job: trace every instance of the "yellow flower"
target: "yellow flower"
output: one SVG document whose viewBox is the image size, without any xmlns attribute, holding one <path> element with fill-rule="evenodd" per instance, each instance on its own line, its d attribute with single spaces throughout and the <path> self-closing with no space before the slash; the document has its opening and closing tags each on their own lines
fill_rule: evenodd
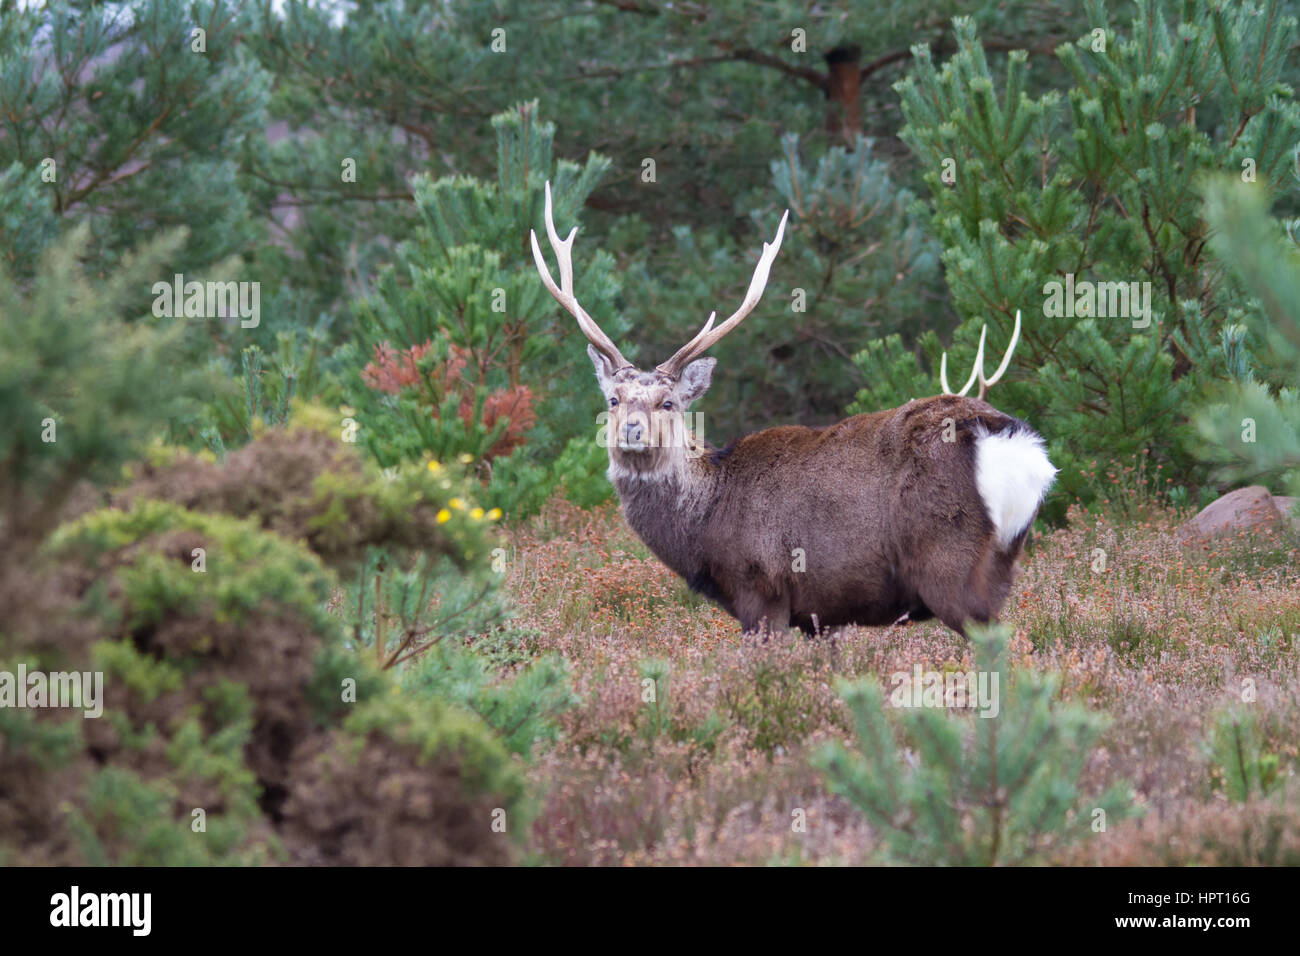
<svg viewBox="0 0 1300 956">
<path fill-rule="evenodd" d="M 458 510 L 464 510 L 465 506 L 464 502 L 458 497 L 452 497 L 448 503 L 451 508 Z"/>
<path fill-rule="evenodd" d="M 436 521 L 440 524 L 445 523 L 450 520 L 451 513 L 445 508 L 439 510 L 436 516 Z"/>
<path fill-rule="evenodd" d="M 438 472 L 441 468 L 440 463 L 436 460 L 430 460 L 427 466 L 429 471 L 434 473 Z"/>
<path fill-rule="evenodd" d="M 480 507 L 476 507 L 470 513 L 472 518 L 476 520 L 482 519 L 484 515 L 484 510 Z"/>
<path fill-rule="evenodd" d="M 468 464 L 472 463 L 474 459 L 472 455 L 468 453 L 461 453 L 458 457 L 459 461 L 463 464 Z"/>
<path fill-rule="evenodd" d="M 494 507 L 486 514 L 489 520 L 495 521 L 501 518 L 502 514 L 502 509 Z"/>
</svg>

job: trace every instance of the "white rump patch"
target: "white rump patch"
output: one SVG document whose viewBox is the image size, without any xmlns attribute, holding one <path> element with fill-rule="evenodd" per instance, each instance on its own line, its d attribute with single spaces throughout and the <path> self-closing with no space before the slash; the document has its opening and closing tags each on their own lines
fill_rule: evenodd
<svg viewBox="0 0 1300 956">
<path fill-rule="evenodd" d="M 978 492 L 995 527 L 998 544 L 1007 547 L 1030 524 L 1057 471 L 1049 461 L 1043 438 L 1030 430 L 991 434 L 985 432 L 976 434 L 975 480 Z"/>
</svg>

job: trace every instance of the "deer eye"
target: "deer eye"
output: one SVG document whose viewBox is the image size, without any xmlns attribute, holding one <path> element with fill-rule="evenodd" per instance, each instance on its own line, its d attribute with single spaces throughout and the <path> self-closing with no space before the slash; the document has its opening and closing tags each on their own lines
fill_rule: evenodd
<svg viewBox="0 0 1300 956">
<path fill-rule="evenodd" d="M 664 401 L 661 407 L 665 410 L 672 410 L 674 406 L 672 401 Z"/>
<path fill-rule="evenodd" d="M 618 406 L 619 402 L 616 397 L 611 397 L 609 400 L 610 407 L 614 407 Z"/>
</svg>

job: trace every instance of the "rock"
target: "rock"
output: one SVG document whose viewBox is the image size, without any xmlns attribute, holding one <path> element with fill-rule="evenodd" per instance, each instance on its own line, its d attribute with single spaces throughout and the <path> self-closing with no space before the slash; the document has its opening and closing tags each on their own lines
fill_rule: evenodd
<svg viewBox="0 0 1300 956">
<path fill-rule="evenodd" d="M 1300 498 L 1292 496 L 1273 496 L 1273 505 L 1283 517 L 1288 519 L 1296 530 L 1300 532 L 1300 515 L 1297 511 L 1297 504 L 1300 503 Z"/>
<path fill-rule="evenodd" d="M 1183 525 L 1179 533 L 1184 540 L 1211 537 L 1215 535 L 1273 528 L 1282 523 L 1284 511 L 1278 505 L 1287 499 L 1294 504 L 1295 499 L 1274 498 L 1264 486 L 1249 486 L 1228 493 L 1215 500 Z"/>
</svg>

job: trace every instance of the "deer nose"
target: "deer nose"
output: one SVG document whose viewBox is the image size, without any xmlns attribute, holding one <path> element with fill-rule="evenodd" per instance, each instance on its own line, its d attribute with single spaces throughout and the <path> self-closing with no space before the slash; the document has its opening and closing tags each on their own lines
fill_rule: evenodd
<svg viewBox="0 0 1300 956">
<path fill-rule="evenodd" d="M 630 444 L 640 444 L 642 441 L 643 430 L 641 422 L 630 422 L 624 425 L 624 441 Z"/>
</svg>

